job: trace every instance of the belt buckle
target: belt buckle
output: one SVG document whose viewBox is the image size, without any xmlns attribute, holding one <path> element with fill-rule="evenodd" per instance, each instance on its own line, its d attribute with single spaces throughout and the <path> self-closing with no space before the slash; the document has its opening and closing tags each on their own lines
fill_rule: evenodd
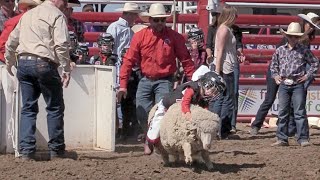
<svg viewBox="0 0 320 180">
<path fill-rule="evenodd" d="M 294 83 L 295 82 L 291 79 L 285 79 L 284 82 L 285 85 L 293 85 Z"/>
</svg>

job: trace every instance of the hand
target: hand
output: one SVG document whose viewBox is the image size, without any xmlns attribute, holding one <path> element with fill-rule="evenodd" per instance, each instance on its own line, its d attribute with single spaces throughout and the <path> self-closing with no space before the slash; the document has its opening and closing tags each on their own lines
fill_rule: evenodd
<svg viewBox="0 0 320 180">
<path fill-rule="evenodd" d="M 240 63 L 244 62 L 246 58 L 243 54 L 244 53 L 239 53 L 237 57 L 239 63 Z"/>
<path fill-rule="evenodd" d="M 214 60 L 215 59 L 211 56 L 208 56 L 206 60 L 207 64 L 211 64 Z"/>
<path fill-rule="evenodd" d="M 12 71 L 12 65 L 9 65 L 7 64 L 6 68 L 8 72 L 11 76 L 15 76 L 14 75 Z"/>
<path fill-rule="evenodd" d="M 305 82 L 308 78 L 308 76 L 306 75 L 303 76 L 297 79 L 297 82 L 300 83 Z"/>
<path fill-rule="evenodd" d="M 70 72 L 62 72 L 61 79 L 62 77 L 61 81 L 63 84 L 63 88 L 67 88 L 69 84 L 70 80 Z"/>
<path fill-rule="evenodd" d="M 127 93 L 127 89 L 125 88 L 120 88 L 118 92 L 117 93 L 117 102 L 120 103 L 123 97 L 125 100 Z"/>
<path fill-rule="evenodd" d="M 215 71 L 218 75 L 221 75 L 221 71 L 220 70 L 216 68 Z"/>
<path fill-rule="evenodd" d="M 282 78 L 278 75 L 274 77 L 276 84 L 278 85 L 282 82 Z"/>
<path fill-rule="evenodd" d="M 193 120 L 192 119 L 192 117 L 191 112 L 188 112 L 182 115 L 189 121 Z"/>
<path fill-rule="evenodd" d="M 70 67 L 71 71 L 76 67 L 76 63 L 74 62 L 70 62 Z"/>
</svg>

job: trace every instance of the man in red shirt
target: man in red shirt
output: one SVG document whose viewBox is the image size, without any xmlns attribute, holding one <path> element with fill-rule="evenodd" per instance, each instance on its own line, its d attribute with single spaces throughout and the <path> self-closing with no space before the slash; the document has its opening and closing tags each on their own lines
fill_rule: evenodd
<svg viewBox="0 0 320 180">
<path fill-rule="evenodd" d="M 155 3 L 150 6 L 149 13 L 145 13 L 141 17 L 144 21 L 149 20 L 150 26 L 134 34 L 130 47 L 124 57 L 120 72 L 120 88 L 117 95 L 118 101 L 119 103 L 123 97 L 125 99 L 127 92 L 127 83 L 132 70 L 132 67 L 137 64 L 140 66 L 143 77 L 139 83 L 136 95 L 136 102 L 137 118 L 145 133 L 147 130 L 147 117 L 150 110 L 154 104 L 159 102 L 162 97 L 167 93 L 171 92 L 173 87 L 172 80 L 173 75 L 177 69 L 176 62 L 176 58 L 178 58 L 182 65 L 189 81 L 194 71 L 194 64 L 185 45 L 185 40 L 182 35 L 166 26 L 166 18 L 170 16 L 166 14 L 163 4 Z"/>
<path fill-rule="evenodd" d="M 18 4 L 18 7 L 21 12 L 24 12 L 20 14 L 11 18 L 4 23 L 4 28 L 1 34 L 0 39 L 0 65 L 1 63 L 5 64 L 4 56 L 5 50 L 5 44 L 10 34 L 13 30 L 17 24 L 24 13 L 25 12 L 28 10 L 33 8 L 42 3 L 42 1 L 40 0 L 20 0 Z"/>
</svg>

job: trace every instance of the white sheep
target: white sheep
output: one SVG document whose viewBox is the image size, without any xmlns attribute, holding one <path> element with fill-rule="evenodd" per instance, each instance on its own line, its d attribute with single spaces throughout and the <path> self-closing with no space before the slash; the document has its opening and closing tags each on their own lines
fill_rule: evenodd
<svg viewBox="0 0 320 180">
<path fill-rule="evenodd" d="M 165 164 L 169 164 L 169 155 L 173 157 L 175 161 L 179 160 L 179 157 L 184 157 L 186 164 L 192 164 L 194 160 L 204 161 L 208 169 L 210 170 L 214 167 L 210 160 L 208 150 L 212 144 L 212 140 L 216 138 L 218 130 L 219 119 L 218 115 L 211 112 L 198 106 L 191 105 L 191 110 L 192 120 L 188 121 L 182 114 L 181 109 L 181 103 L 175 103 L 169 108 L 161 121 L 160 129 L 160 133 L 161 145 L 155 145 L 156 150 L 160 153 Z M 149 113 L 149 120 L 152 119 L 154 113 L 156 109 L 156 105 Z"/>
</svg>

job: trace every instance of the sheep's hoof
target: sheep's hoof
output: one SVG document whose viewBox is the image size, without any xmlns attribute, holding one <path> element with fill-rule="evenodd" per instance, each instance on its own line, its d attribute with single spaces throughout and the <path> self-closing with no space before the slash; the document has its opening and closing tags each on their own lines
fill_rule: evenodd
<svg viewBox="0 0 320 180">
<path fill-rule="evenodd" d="M 208 170 L 211 171 L 214 169 L 213 163 L 207 163 L 206 165 Z"/>
<path fill-rule="evenodd" d="M 192 157 L 186 157 L 185 159 L 185 163 L 188 165 L 192 165 L 193 162 Z"/>
<path fill-rule="evenodd" d="M 172 167 L 173 166 L 172 163 L 168 162 L 165 163 L 165 161 L 163 166 L 166 167 Z"/>
</svg>

